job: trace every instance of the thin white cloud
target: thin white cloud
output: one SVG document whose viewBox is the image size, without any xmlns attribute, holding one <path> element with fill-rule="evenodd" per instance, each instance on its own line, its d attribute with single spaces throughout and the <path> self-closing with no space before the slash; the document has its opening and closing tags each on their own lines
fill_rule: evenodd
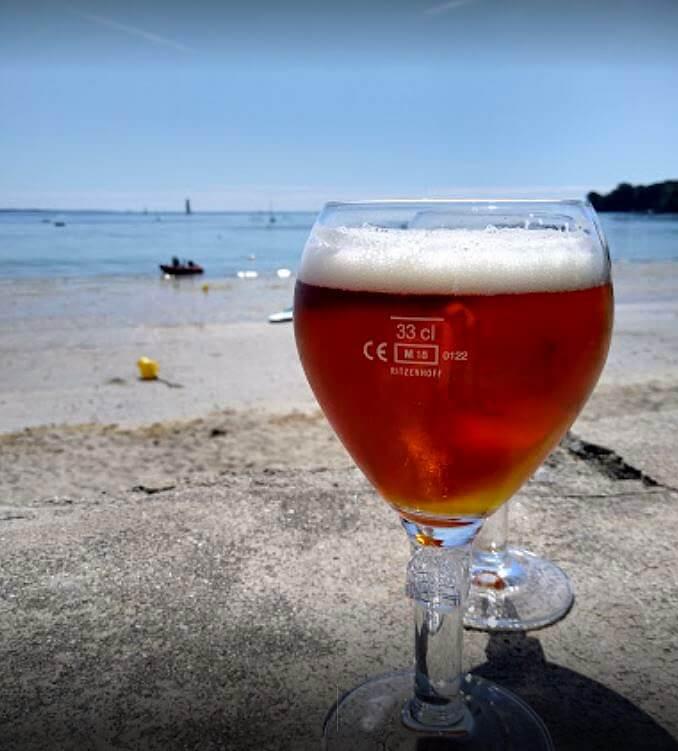
<svg viewBox="0 0 678 751">
<path fill-rule="evenodd" d="M 447 2 L 429 7 L 423 12 L 428 15 L 438 15 L 461 7 L 476 1 L 477 0 L 450 0 Z"/>
<path fill-rule="evenodd" d="M 103 26 L 117 30 L 131 36 L 142 39 L 153 44 L 176 50 L 185 53 L 194 51 L 189 47 L 176 41 L 142 29 L 122 23 L 101 15 L 81 12 L 73 8 L 68 8 L 76 15 L 84 19 Z"/>
</svg>

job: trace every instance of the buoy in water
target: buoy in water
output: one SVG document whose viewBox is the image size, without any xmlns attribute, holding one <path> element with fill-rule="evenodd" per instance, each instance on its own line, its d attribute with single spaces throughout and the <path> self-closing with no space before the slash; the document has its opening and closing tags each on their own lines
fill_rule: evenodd
<svg viewBox="0 0 678 751">
<path fill-rule="evenodd" d="M 158 379 L 159 365 L 156 361 L 144 356 L 140 358 L 137 362 L 141 380 L 153 380 Z"/>
<path fill-rule="evenodd" d="M 201 290 L 204 292 L 202 293 L 207 293 L 209 290 L 209 284 L 205 283 L 201 285 Z"/>
<path fill-rule="evenodd" d="M 281 268 L 276 271 L 277 276 L 280 278 L 288 278 L 292 275 L 290 269 L 285 268 Z"/>
</svg>

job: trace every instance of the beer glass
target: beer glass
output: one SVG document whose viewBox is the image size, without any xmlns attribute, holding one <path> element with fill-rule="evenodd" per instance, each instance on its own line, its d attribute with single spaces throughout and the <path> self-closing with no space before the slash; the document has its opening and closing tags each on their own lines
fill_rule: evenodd
<svg viewBox="0 0 678 751">
<path fill-rule="evenodd" d="M 474 541 L 471 568 L 471 582 L 464 619 L 464 626 L 475 629 L 489 631 L 524 631 L 541 628 L 557 622 L 569 611 L 575 597 L 570 581 L 565 572 L 554 563 L 522 548 L 508 546 L 508 504 L 504 504 L 484 523 L 481 531 Z"/>
<path fill-rule="evenodd" d="M 552 749 L 547 730 L 527 705 L 505 689 L 462 671 L 463 614 L 469 585 L 470 546 L 485 517 L 505 503 L 539 466 L 583 407 L 604 364 L 611 334 L 613 302 L 608 251 L 590 205 L 583 202 L 415 201 L 329 203 L 317 218 L 302 255 L 294 298 L 295 335 L 302 365 L 320 406 L 350 454 L 384 500 L 396 510 L 412 547 L 405 588 L 414 610 L 414 669 L 378 676 L 351 690 L 329 712 L 324 729 L 324 748 L 377 749 Z"/>
</svg>

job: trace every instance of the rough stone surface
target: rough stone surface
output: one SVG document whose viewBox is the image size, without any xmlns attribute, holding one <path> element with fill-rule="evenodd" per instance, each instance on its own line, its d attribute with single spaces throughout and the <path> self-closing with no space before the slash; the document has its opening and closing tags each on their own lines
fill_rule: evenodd
<svg viewBox="0 0 678 751">
<path fill-rule="evenodd" d="M 338 694 L 373 674 L 411 664 L 411 612 L 403 591 L 408 549 L 395 515 L 378 499 L 358 471 L 346 464 L 335 467 L 255 470 L 181 482 L 171 489 L 127 490 L 102 496 L 32 501 L 2 507 L 0 594 L 0 747 L 4 749 L 317 749 L 323 716 Z M 512 538 L 558 562 L 570 574 L 576 591 L 576 605 L 562 622 L 539 632 L 507 636 L 466 632 L 466 666 L 510 688 L 533 706 L 548 726 L 558 749 L 678 749 L 678 637 L 676 633 L 678 494 L 662 482 L 616 476 L 578 444 L 565 442 L 512 504 Z"/>
</svg>

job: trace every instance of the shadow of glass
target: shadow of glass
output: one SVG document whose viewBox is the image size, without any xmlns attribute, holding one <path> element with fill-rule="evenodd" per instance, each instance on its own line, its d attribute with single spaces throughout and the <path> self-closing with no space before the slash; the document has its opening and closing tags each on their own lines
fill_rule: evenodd
<svg viewBox="0 0 678 751">
<path fill-rule="evenodd" d="M 543 720 L 551 733 L 556 751 L 607 751 L 611 749 L 626 751 L 678 751 L 678 742 L 649 715 L 621 695 L 581 674 L 547 661 L 539 640 L 524 633 L 490 635 L 486 650 L 487 662 L 474 668 L 472 673 L 496 682 L 515 693 L 529 704 Z"/>
</svg>

